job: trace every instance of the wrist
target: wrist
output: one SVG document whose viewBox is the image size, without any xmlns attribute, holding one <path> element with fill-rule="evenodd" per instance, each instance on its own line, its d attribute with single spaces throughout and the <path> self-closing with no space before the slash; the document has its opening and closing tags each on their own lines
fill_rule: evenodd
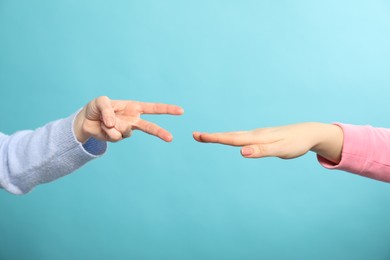
<svg viewBox="0 0 390 260">
<path fill-rule="evenodd" d="M 339 126 L 332 124 L 327 124 L 319 123 L 316 130 L 317 136 L 317 142 L 313 146 L 311 150 L 319 155 L 332 162 L 337 164 L 341 161 L 341 157 L 343 142 L 343 135 L 344 137 L 343 130 Z"/>
<path fill-rule="evenodd" d="M 85 143 L 91 136 L 88 132 L 85 126 L 85 108 L 82 108 L 77 114 L 74 121 L 73 129 L 76 139 L 81 143 Z"/>
</svg>

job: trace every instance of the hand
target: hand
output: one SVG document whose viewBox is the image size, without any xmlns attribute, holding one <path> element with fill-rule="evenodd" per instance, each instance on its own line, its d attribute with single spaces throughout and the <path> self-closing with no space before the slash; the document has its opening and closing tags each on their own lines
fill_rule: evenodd
<svg viewBox="0 0 390 260">
<path fill-rule="evenodd" d="M 341 128 L 335 125 L 316 123 L 302 123 L 298 124 L 269 128 L 263 128 L 247 131 L 220 133 L 204 133 L 194 132 L 193 136 L 195 140 L 205 143 L 216 143 L 234 146 L 242 146 L 241 153 L 245 158 L 259 158 L 272 156 L 287 159 L 295 158 L 304 155 L 310 150 L 337 164 L 341 159 L 341 155 L 343 140 L 343 132 Z"/>
<path fill-rule="evenodd" d="M 183 108 L 173 105 L 154 103 L 147 103 L 135 101 L 117 100 L 111 100 L 107 97 L 103 96 L 95 99 L 88 103 L 78 114 L 75 119 L 74 130 L 77 140 L 84 143 L 91 137 L 101 140 L 115 142 L 131 136 L 133 130 L 140 130 L 144 132 L 158 137 L 167 142 L 172 141 L 172 136 L 168 131 L 153 123 L 139 118 L 143 114 L 161 114 L 180 115 L 184 113 Z"/>
</svg>

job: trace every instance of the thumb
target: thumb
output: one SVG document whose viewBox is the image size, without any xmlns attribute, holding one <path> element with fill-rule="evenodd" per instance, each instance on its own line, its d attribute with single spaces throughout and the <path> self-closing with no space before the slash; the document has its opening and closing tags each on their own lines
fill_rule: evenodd
<svg viewBox="0 0 390 260">
<path fill-rule="evenodd" d="M 280 149 L 277 148 L 280 146 L 275 143 L 272 143 L 268 144 L 259 144 L 246 146 L 242 147 L 241 152 L 242 156 L 246 158 L 259 158 L 276 156 L 279 157 Z"/>
<path fill-rule="evenodd" d="M 105 126 L 109 128 L 113 128 L 115 125 L 115 118 L 116 120 L 115 112 L 112 106 L 111 101 L 108 97 L 104 96 L 97 98 L 95 101 L 96 108 L 98 109 L 101 115 L 101 118 Z"/>
</svg>

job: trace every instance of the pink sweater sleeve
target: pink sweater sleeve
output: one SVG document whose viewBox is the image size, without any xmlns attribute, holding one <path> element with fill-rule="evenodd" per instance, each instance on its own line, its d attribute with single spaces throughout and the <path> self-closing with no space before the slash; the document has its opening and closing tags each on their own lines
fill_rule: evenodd
<svg viewBox="0 0 390 260">
<path fill-rule="evenodd" d="M 344 135 L 344 140 L 342 153 L 342 157 L 340 163 L 336 165 L 333 163 L 320 156 L 316 156 L 323 167 L 330 169 L 337 169 L 353 173 L 370 178 L 386 182 L 390 182 L 390 129 L 379 128 L 375 128 L 371 126 L 359 126 L 335 123 L 343 129 Z"/>
</svg>

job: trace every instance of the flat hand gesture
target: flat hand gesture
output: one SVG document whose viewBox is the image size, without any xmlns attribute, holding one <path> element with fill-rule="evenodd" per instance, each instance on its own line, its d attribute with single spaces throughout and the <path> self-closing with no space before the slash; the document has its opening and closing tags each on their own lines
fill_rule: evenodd
<svg viewBox="0 0 390 260">
<path fill-rule="evenodd" d="M 343 139 L 343 133 L 340 127 L 334 125 L 318 123 L 303 123 L 298 124 L 269 128 L 262 128 L 249 131 L 218 133 L 204 133 L 194 132 L 193 136 L 195 140 L 205 143 L 216 143 L 234 146 L 242 146 L 241 153 L 244 157 L 248 158 L 277 157 L 285 159 L 295 158 L 303 155 L 310 150 L 335 163 L 340 161 Z"/>
<path fill-rule="evenodd" d="M 135 101 L 119 100 L 111 100 L 107 97 L 103 96 L 95 99 L 90 102 L 80 111 L 75 120 L 74 126 L 74 130 L 76 137 L 80 142 L 84 143 L 91 137 L 105 141 L 116 142 L 131 136 L 133 130 L 140 130 L 144 132 L 158 137 L 167 142 L 172 141 L 172 136 L 168 131 L 153 123 L 139 118 L 143 114 L 159 114 L 180 115 L 184 113 L 183 108 L 173 105 L 154 103 L 148 103 Z"/>
</svg>

